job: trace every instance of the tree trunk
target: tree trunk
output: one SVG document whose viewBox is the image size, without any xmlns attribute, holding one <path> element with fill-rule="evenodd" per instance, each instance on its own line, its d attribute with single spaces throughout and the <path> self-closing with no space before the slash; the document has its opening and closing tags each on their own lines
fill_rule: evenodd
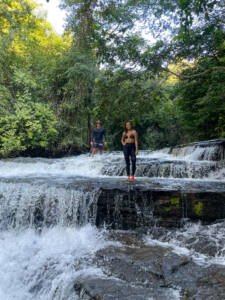
<svg viewBox="0 0 225 300">
<path fill-rule="evenodd" d="M 90 145 L 91 131 L 91 116 L 89 112 L 88 115 L 88 122 L 87 127 L 88 125 L 87 131 L 88 129 L 87 136 L 87 141 L 88 145 Z"/>
</svg>

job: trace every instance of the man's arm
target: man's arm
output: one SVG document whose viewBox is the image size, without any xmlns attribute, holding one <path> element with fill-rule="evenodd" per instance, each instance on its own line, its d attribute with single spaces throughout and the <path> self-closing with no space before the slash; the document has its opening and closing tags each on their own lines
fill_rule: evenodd
<svg viewBox="0 0 225 300">
<path fill-rule="evenodd" d="M 106 134 L 105 128 L 103 131 L 104 141 L 105 145 L 107 143 Z"/>
<path fill-rule="evenodd" d="M 91 135 L 91 144 L 93 144 L 94 136 L 94 130 L 93 128 Z"/>
</svg>

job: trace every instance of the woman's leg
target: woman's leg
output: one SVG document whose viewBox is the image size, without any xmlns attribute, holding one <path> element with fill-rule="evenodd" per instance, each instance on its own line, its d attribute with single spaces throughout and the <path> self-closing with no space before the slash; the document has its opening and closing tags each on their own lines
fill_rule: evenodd
<svg viewBox="0 0 225 300">
<path fill-rule="evenodd" d="M 127 176 L 130 176 L 130 162 L 129 153 L 130 155 L 128 147 L 125 145 L 124 148 L 124 156 L 126 164 L 126 168 Z"/>
<path fill-rule="evenodd" d="M 136 159 L 135 150 L 135 146 L 134 146 L 131 151 L 131 155 L 132 169 L 132 176 L 136 175 L 135 174 L 136 168 Z"/>
</svg>

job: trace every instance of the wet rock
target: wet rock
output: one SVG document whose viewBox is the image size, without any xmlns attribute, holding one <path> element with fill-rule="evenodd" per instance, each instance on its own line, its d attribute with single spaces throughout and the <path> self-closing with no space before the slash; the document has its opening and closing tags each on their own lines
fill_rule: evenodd
<svg viewBox="0 0 225 300">
<path fill-rule="evenodd" d="M 171 300 L 177 299 L 186 300 L 224 299 L 225 291 L 225 267 L 220 265 L 215 264 L 207 266 L 196 264 L 190 256 L 174 253 L 170 247 L 163 247 L 159 245 L 149 246 L 144 243 L 141 237 L 136 235 L 136 233 L 115 231 L 114 233 L 110 232 L 107 238 L 115 240 L 118 234 L 118 240 L 122 245 L 108 247 L 98 251 L 94 260 L 98 267 L 102 269 L 105 277 L 95 277 L 91 276 L 78 279 L 75 284 L 76 291 L 82 299 L 105 299 L 103 300 L 143 299 L 147 300 L 152 298 L 156 300 L 166 299 Z"/>
<path fill-rule="evenodd" d="M 132 190 L 125 191 L 117 189 L 113 190 L 106 189 L 102 189 L 98 201 L 97 208 L 96 225 L 101 226 L 105 224 L 114 229 L 133 229 L 140 228 L 146 230 L 156 224 L 159 226 L 170 227 L 181 227 L 183 218 L 188 218 L 192 220 L 201 220 L 204 222 L 212 222 L 218 219 L 225 218 L 225 191 L 217 192 L 188 191 L 184 192 L 183 191 L 157 190 L 151 188 L 142 190 L 137 186 L 133 186 Z"/>
<path fill-rule="evenodd" d="M 198 288 L 198 292 L 196 293 L 196 297 L 199 297 L 199 299 L 206 299 L 219 300 L 224 299 L 225 291 L 225 270 L 223 266 L 213 265 L 204 270 L 204 276 L 198 279 L 197 284 Z"/>
<path fill-rule="evenodd" d="M 122 280 L 111 278 L 94 278 L 88 277 L 90 278 L 86 278 L 75 284 L 75 289 L 79 295 L 80 299 L 91 300 L 128 300 L 126 299 L 133 300 L 146 300 L 152 297 L 152 298 L 160 300 L 164 300 L 167 296 L 166 292 L 159 291 L 157 295 L 150 289 L 139 286 L 134 286 L 127 283 Z M 171 299 L 172 298 L 166 298 Z"/>
<path fill-rule="evenodd" d="M 215 257 L 218 252 L 219 248 L 219 245 L 216 244 L 215 241 L 210 240 L 208 237 L 200 236 L 201 237 L 198 236 L 194 237 L 185 241 L 185 245 L 188 249 L 192 249 L 197 252 L 211 257 Z"/>
</svg>

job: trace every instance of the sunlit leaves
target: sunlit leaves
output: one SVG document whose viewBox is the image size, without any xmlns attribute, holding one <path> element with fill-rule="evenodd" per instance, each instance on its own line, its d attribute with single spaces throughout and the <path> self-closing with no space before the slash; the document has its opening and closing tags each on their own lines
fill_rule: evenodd
<svg viewBox="0 0 225 300">
<path fill-rule="evenodd" d="M 14 1 L 16 0 L 4 0 L 0 2 L 0 85 L 0 156 L 17 155 L 24 151 L 39 148 L 48 149 L 57 138 L 58 132 L 56 129 L 56 117 L 49 102 L 49 89 L 50 75 L 55 67 L 57 61 L 67 50 L 71 44 L 71 39 L 69 35 L 62 37 L 55 33 L 49 23 L 44 18 L 39 17 L 36 10 L 38 6 L 35 2 L 28 0 Z"/>
</svg>

